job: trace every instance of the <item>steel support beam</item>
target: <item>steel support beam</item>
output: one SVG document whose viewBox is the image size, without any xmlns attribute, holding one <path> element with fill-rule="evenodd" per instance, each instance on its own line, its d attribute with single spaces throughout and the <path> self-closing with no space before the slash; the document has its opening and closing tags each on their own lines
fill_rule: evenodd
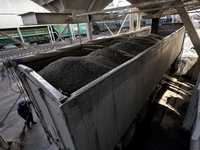
<svg viewBox="0 0 200 150">
<path fill-rule="evenodd" d="M 127 14 L 119 30 L 117 34 L 117 36 L 120 32 L 123 26 L 129 15 L 130 14 Z"/>
<path fill-rule="evenodd" d="M 53 40 L 51 31 L 50 26 L 51 25 L 47 25 L 48 30 L 51 41 L 52 45 L 54 41 Z"/>
<path fill-rule="evenodd" d="M 17 29 L 21 39 L 23 43 L 25 43 L 22 35 L 21 32 L 20 28 L 18 27 Z"/>
<path fill-rule="evenodd" d="M 142 16 L 142 19 L 147 19 L 160 18 L 166 16 L 164 15 L 154 14 L 150 14 L 148 15 Z"/>
<path fill-rule="evenodd" d="M 131 13 L 130 18 L 130 31 L 134 31 L 134 13 Z M 134 8 L 130 8 L 132 9 L 129 11 L 133 12 L 134 10 Z"/>
<path fill-rule="evenodd" d="M 137 16 L 137 30 L 140 30 L 140 25 L 141 17 L 141 13 L 138 13 Z"/>
<path fill-rule="evenodd" d="M 86 25 L 87 37 L 88 41 L 92 40 L 93 38 L 92 30 L 92 26 L 91 22 L 87 22 Z"/>
<path fill-rule="evenodd" d="M 89 6 L 87 10 L 90 11 L 94 5 L 94 4 L 96 1 L 97 0 L 92 0 L 92 1 Z"/>
<path fill-rule="evenodd" d="M 176 0 L 157 0 L 153 1 L 150 1 L 138 3 L 132 5 L 120 7 L 108 9 L 105 9 L 101 11 L 98 11 L 86 13 L 79 14 L 76 16 L 81 16 L 95 14 L 109 12 L 113 11 L 117 11 L 121 10 L 126 9 L 137 7 L 141 7 L 151 5 L 164 3 L 169 2 L 178 1 Z"/>
<path fill-rule="evenodd" d="M 172 22 L 173 24 L 175 20 L 175 15 L 173 15 Z"/>
<path fill-rule="evenodd" d="M 71 32 L 69 25 L 67 29 L 68 29 L 68 30 L 70 41 L 71 46 L 73 43 Z"/>
<path fill-rule="evenodd" d="M 55 42 L 55 38 L 53 30 L 52 25 L 50 25 L 50 29 L 52 34 L 53 42 Z"/>
<path fill-rule="evenodd" d="M 17 29 L 20 36 L 22 42 L 25 43 L 22 35 L 21 32 L 20 28 L 18 27 Z M 24 47 L 26 48 L 25 45 Z"/>
<path fill-rule="evenodd" d="M 67 28 L 68 28 L 69 24 L 67 24 L 65 28 L 64 28 L 62 32 L 59 36 L 56 41 L 53 45 L 51 49 L 52 50 L 58 42 L 64 33 Z"/>
<path fill-rule="evenodd" d="M 200 40 L 195 28 L 189 16 L 187 11 L 186 11 L 185 7 L 180 7 L 176 8 L 180 16 L 183 23 L 186 28 L 187 31 L 194 46 L 197 51 L 197 52 L 200 57 Z"/>
<path fill-rule="evenodd" d="M 80 44 L 82 44 L 80 31 L 79 23 L 77 23 L 78 30 L 79 34 L 79 38 Z"/>
<path fill-rule="evenodd" d="M 57 24 L 74 23 L 79 23 L 91 21 L 92 22 L 96 21 L 109 20 L 117 20 L 118 18 L 118 14 L 114 13 L 107 13 L 95 14 L 90 16 L 90 21 L 88 16 L 76 16 L 76 14 L 68 13 L 38 13 L 28 12 L 30 13 L 21 14 L 20 16 L 22 17 L 23 23 L 24 25 L 28 25 L 45 24 Z"/>
<path fill-rule="evenodd" d="M 154 18 L 152 19 L 151 30 L 151 34 L 157 34 L 158 32 L 159 22 L 159 18 Z"/>
<path fill-rule="evenodd" d="M 179 14 L 184 25 L 191 40 L 198 55 L 200 58 L 200 39 L 196 30 L 185 8 L 186 7 L 179 7 L 177 8 L 176 8 Z M 194 77 L 197 77 L 198 72 L 199 74 L 200 66 L 200 61 L 198 60 L 196 64 L 195 69 L 193 74 L 193 79 L 195 79 Z"/>
<path fill-rule="evenodd" d="M 115 35 L 113 33 L 105 23 L 106 22 L 102 21 L 103 23 L 112 35 L 113 36 Z"/>
<path fill-rule="evenodd" d="M 102 14 L 97 14 L 91 15 L 91 20 L 89 21 L 93 22 L 98 21 L 113 20 L 118 20 L 118 14 L 114 13 L 100 13 Z"/>
<path fill-rule="evenodd" d="M 72 15 L 72 13 L 38 13 L 28 12 L 30 13 L 21 14 L 22 20 L 24 25 L 28 25 L 45 24 L 57 24 L 74 23 L 87 22 L 89 21 L 87 16 L 83 16 L 75 18 L 71 17 L 68 17 Z"/>
</svg>

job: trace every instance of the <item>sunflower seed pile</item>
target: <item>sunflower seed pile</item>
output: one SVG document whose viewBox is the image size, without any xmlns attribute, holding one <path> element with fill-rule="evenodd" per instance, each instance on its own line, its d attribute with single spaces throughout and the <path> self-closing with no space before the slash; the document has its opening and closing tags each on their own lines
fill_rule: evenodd
<svg viewBox="0 0 200 150">
<path fill-rule="evenodd" d="M 140 53 L 146 49 L 160 41 L 160 40 L 164 38 L 163 37 L 158 35 L 152 34 L 151 35 L 136 37 L 133 38 L 127 41 L 123 42 L 119 42 L 110 46 L 110 47 L 114 49 L 118 49 L 134 55 L 136 55 Z"/>
<path fill-rule="evenodd" d="M 112 62 L 117 63 L 115 64 L 119 65 L 123 63 L 132 58 L 133 57 L 129 56 L 123 55 L 125 54 L 121 52 L 116 49 L 115 49 L 108 47 L 107 48 L 99 49 L 95 51 L 90 53 L 89 55 L 88 53 L 88 56 L 95 57 L 101 56 L 105 58 L 110 60 Z"/>
<path fill-rule="evenodd" d="M 152 45 L 160 41 L 160 37 L 149 35 L 149 37 L 145 36 L 138 37 L 130 39 L 129 37 L 127 41 L 118 42 L 110 46 L 110 47 L 98 49 L 92 52 L 86 56 L 78 57 L 65 57 L 53 62 L 38 72 L 41 76 L 53 86 L 58 89 L 66 93 L 71 94 L 85 85 L 93 81 L 104 74 L 130 59 L 142 51 L 149 47 L 149 45 Z M 126 52 L 133 54 L 129 56 L 125 55 Z M 147 40 L 146 38 L 151 38 Z"/>
</svg>

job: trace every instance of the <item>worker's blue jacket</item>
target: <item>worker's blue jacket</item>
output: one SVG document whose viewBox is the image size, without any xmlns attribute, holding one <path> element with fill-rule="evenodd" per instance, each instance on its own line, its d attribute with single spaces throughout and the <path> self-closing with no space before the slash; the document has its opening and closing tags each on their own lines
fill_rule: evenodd
<svg viewBox="0 0 200 150">
<path fill-rule="evenodd" d="M 29 111 L 29 109 L 31 102 L 30 101 L 26 101 L 27 104 L 23 105 L 25 106 L 21 106 L 21 104 L 25 103 L 25 100 L 20 100 L 22 101 L 19 101 L 17 110 L 19 115 L 24 119 L 26 120 L 28 113 L 32 113 Z M 27 105 L 28 103 L 28 107 Z"/>
</svg>

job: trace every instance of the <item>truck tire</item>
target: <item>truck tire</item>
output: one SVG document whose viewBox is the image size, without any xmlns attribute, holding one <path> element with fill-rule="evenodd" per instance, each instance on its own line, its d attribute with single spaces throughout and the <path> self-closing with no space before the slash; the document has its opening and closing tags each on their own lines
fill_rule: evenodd
<svg viewBox="0 0 200 150">
<path fill-rule="evenodd" d="M 136 121 L 133 121 L 133 122 L 126 131 L 122 138 L 122 145 L 123 147 L 127 147 L 131 142 L 135 133 L 137 124 Z"/>
</svg>

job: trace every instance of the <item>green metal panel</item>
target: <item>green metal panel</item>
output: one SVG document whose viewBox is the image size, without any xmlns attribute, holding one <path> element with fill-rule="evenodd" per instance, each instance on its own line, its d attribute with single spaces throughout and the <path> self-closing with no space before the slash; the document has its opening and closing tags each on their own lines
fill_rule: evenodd
<svg viewBox="0 0 200 150">
<path fill-rule="evenodd" d="M 87 33 L 86 30 L 86 24 L 84 23 L 80 23 L 79 25 L 80 31 L 81 36 L 82 34 L 86 34 Z M 72 25 L 76 36 L 78 36 L 79 35 L 78 28 L 77 24 L 74 24 Z"/>
<path fill-rule="evenodd" d="M 21 30 L 21 32 L 23 36 L 37 34 L 35 35 L 40 34 L 48 34 L 48 29 L 47 28 L 43 28 L 39 29 L 35 28 L 37 29 L 23 30 Z"/>
<path fill-rule="evenodd" d="M 113 21 L 107 21 L 109 22 L 105 22 L 105 23 L 110 29 L 111 30 L 116 30 L 117 28 L 116 23 Z M 108 30 L 105 25 L 101 22 L 96 22 L 96 23 L 100 29 L 100 31 L 107 31 Z"/>
<path fill-rule="evenodd" d="M 53 26 L 55 30 L 56 30 L 59 35 L 60 35 L 66 26 L 67 25 L 55 25 L 57 26 Z M 68 29 L 67 28 L 61 37 L 69 37 Z"/>
<path fill-rule="evenodd" d="M 58 25 L 54 26 L 54 28 L 60 36 L 60 34 L 61 34 L 64 29 L 66 25 Z M 87 33 L 86 30 L 86 24 L 84 23 L 80 23 L 79 25 L 80 31 L 81 36 L 82 34 L 86 34 Z M 73 24 L 70 26 L 72 26 L 75 34 L 77 37 L 79 34 L 77 24 Z M 61 37 L 69 37 L 69 34 L 67 28 L 66 30 Z M 70 31 L 71 29 L 71 28 L 69 25 Z"/>
<path fill-rule="evenodd" d="M 107 30 L 107 29 L 103 23 L 101 22 L 97 22 L 98 25 L 100 29 L 100 31 L 104 31 Z"/>
<path fill-rule="evenodd" d="M 29 29 L 22 29 L 24 28 L 20 29 L 22 34 L 22 36 L 39 35 L 37 34 L 49 34 L 48 31 L 48 29 L 46 28 L 32 28 L 32 27 Z M 20 36 L 17 30 L 15 29 L 7 31 L 6 30 L 4 31 L 3 32 L 8 35 L 12 37 L 20 37 Z M 0 34 L 0 38 L 7 38 L 5 36 L 1 35 Z"/>
<path fill-rule="evenodd" d="M 79 26 L 81 34 L 86 34 L 87 33 L 86 28 L 86 24 L 85 23 L 81 23 L 80 25 L 79 23 Z"/>
<path fill-rule="evenodd" d="M 48 29 L 43 27 L 41 28 L 35 27 L 37 28 L 31 27 L 30 28 L 20 29 L 24 40 L 24 42 L 36 42 L 45 41 L 49 40 L 49 37 L 46 35 L 50 34 L 48 33 Z M 15 29 L 12 29 L 8 30 L 4 30 L 3 32 L 8 35 L 20 41 L 21 41 L 20 35 L 19 34 L 17 30 Z M 19 44 L 11 40 L 4 36 L 0 35 L 0 45 L 1 47 L 12 44 Z"/>
</svg>

